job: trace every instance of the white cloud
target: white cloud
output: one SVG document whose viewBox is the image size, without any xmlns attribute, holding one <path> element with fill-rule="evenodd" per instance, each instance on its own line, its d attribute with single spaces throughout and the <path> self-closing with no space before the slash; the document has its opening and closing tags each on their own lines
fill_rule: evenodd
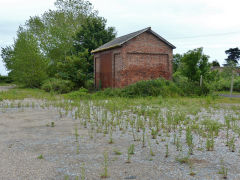
<svg viewBox="0 0 240 180">
<path fill-rule="evenodd" d="M 226 56 L 224 52 L 227 48 L 239 46 L 240 32 L 240 22 L 239 24 L 240 13 L 239 9 L 240 5 L 240 0 L 234 0 L 222 1 L 220 0 L 137 0 L 90 0 L 99 14 L 108 20 L 108 25 L 116 27 L 119 36 L 150 26 L 155 31 L 178 47 L 174 52 L 183 53 L 190 49 L 202 46 L 204 47 L 204 52 L 212 57 L 210 59 L 218 59 L 222 64 Z M 54 8 L 54 0 L 0 0 L 0 38 L 3 42 L 0 43 L 0 47 L 3 44 L 11 44 L 16 31 L 19 25 L 24 23 L 30 16 L 38 15 L 42 14 L 46 10 Z M 199 35 L 216 34 L 234 32 L 239 30 L 239 34 L 203 37 L 186 39 L 179 39 L 179 38 Z"/>
<path fill-rule="evenodd" d="M 54 4 L 53 4 L 55 0 L 1 0 L 0 3 L 0 16 L 1 21 L 5 21 L 14 20 L 14 21 L 19 20 L 23 21 L 24 20 L 28 20 L 26 19 L 30 16 L 39 15 L 43 13 L 44 11 L 54 7 Z"/>
<path fill-rule="evenodd" d="M 23 25 L 27 19 L 31 16 L 40 15 L 45 11 L 49 9 L 53 9 L 55 0 L 0 0 L 0 48 L 12 44 L 15 36 L 16 36 L 16 32 L 19 26 L 19 25 Z M 7 74 L 5 67 L 4 67 L 0 56 L 0 74 Z"/>
<path fill-rule="evenodd" d="M 217 0 L 180 0 L 134 0 L 128 1 L 130 0 L 89 0 L 94 4 L 96 9 L 98 9 L 101 16 L 105 17 L 108 21 L 108 25 L 117 27 L 119 36 L 148 26 L 152 26 L 152 29 L 177 46 L 177 49 L 173 51 L 177 53 L 182 53 L 194 48 L 203 46 L 206 54 L 210 55 L 211 60 L 217 59 L 223 64 L 226 57 L 225 50 L 231 47 L 239 46 L 240 32 L 240 23 L 237 22 L 240 17 L 240 13 L 239 9 L 240 5 L 240 1 L 236 0 L 221 1 Z M 200 38 L 178 39 L 182 37 L 190 37 L 192 36 L 198 36 Z M 237 32 L 239 33 L 224 35 L 224 33 Z M 206 37 L 203 35 L 210 35 Z"/>
</svg>

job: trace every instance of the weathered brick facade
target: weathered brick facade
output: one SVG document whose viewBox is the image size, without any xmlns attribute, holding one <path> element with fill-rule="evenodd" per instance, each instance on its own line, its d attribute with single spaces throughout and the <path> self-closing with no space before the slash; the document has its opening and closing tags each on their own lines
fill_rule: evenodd
<svg viewBox="0 0 240 180">
<path fill-rule="evenodd" d="M 123 87 L 129 85 L 138 81 L 143 80 L 155 79 L 161 77 L 170 80 L 172 77 L 172 69 L 173 47 L 168 44 L 160 39 L 151 32 L 146 31 L 125 42 L 121 47 L 116 47 L 100 51 L 94 53 L 94 58 L 95 86 L 103 88 L 112 87 Z"/>
</svg>

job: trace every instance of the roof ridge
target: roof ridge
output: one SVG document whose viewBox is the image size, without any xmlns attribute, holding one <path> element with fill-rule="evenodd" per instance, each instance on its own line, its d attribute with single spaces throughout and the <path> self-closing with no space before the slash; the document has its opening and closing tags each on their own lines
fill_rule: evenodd
<svg viewBox="0 0 240 180">
<path fill-rule="evenodd" d="M 152 32 L 151 27 L 147 27 L 147 28 L 142 29 L 125 35 L 118 37 L 104 44 L 91 52 L 94 53 L 105 50 L 110 49 L 117 47 L 119 47 L 123 45 L 125 43 L 139 35 L 147 31 L 151 32 L 154 35 L 158 38 L 163 41 L 171 47 L 174 48 L 176 47 L 170 43 L 159 35 L 153 31 Z"/>
<path fill-rule="evenodd" d="M 143 32 L 152 28 L 150 27 L 146 28 L 130 33 L 126 34 L 122 36 L 120 36 L 116 38 L 115 39 L 119 38 L 133 34 L 138 32 L 142 32 L 143 30 Z"/>
<path fill-rule="evenodd" d="M 128 36 L 132 34 L 135 34 L 134 36 L 131 37 L 126 40 L 120 44 L 124 44 L 126 42 L 132 39 L 140 34 L 149 30 L 151 30 L 151 27 L 148 27 L 138 31 L 135 31 L 136 32 L 130 33 L 124 36 Z M 123 37 L 122 35 L 121 37 Z M 136 34 L 135 33 L 136 33 Z M 120 37 L 119 37 L 120 38 Z"/>
</svg>

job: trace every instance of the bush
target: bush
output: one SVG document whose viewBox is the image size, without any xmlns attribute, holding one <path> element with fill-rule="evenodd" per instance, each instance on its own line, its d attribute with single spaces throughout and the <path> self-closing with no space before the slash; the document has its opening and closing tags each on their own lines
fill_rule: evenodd
<svg viewBox="0 0 240 180">
<path fill-rule="evenodd" d="M 94 89 L 94 83 L 93 79 L 89 79 L 91 80 L 87 80 L 84 84 L 84 87 L 90 91 L 93 91 Z"/>
<path fill-rule="evenodd" d="M 233 87 L 234 91 L 236 91 L 240 92 L 240 77 L 238 77 L 238 78 L 234 80 L 234 89 Z"/>
<path fill-rule="evenodd" d="M 163 79 L 156 79 L 154 80 L 140 81 L 134 84 L 128 86 L 123 89 L 122 92 L 123 96 L 128 97 L 137 97 L 156 96 L 173 96 L 181 94 L 180 90 L 172 81 L 168 81 Z"/>
<path fill-rule="evenodd" d="M 201 86 L 200 88 L 199 82 L 190 81 L 187 77 L 183 76 L 179 73 L 175 73 L 173 76 L 173 81 L 177 87 L 181 89 L 182 96 L 183 95 L 187 96 L 192 95 L 196 95 L 200 96 L 202 95 L 206 95 L 210 93 L 212 89 L 210 85 L 205 81 L 203 80 L 202 88 Z"/>
<path fill-rule="evenodd" d="M 81 97 L 85 97 L 88 96 L 88 90 L 84 88 L 81 88 L 77 91 L 75 91 L 65 95 L 67 96 L 67 97 L 71 99 L 77 99 Z"/>
<path fill-rule="evenodd" d="M 49 92 L 53 91 L 61 94 L 63 93 L 67 93 L 73 90 L 74 85 L 71 81 L 67 80 L 65 80 L 52 78 L 47 80 L 43 83 L 43 84 L 41 88 L 47 92 Z"/>
<path fill-rule="evenodd" d="M 122 93 L 122 89 L 118 88 L 113 88 L 115 89 L 109 88 L 107 88 L 102 91 L 98 91 L 96 94 L 99 96 L 114 97 L 119 97 L 123 96 Z"/>
<path fill-rule="evenodd" d="M 1 76 L 0 74 L 0 83 L 12 83 L 13 81 L 11 77 L 7 76 Z"/>
<path fill-rule="evenodd" d="M 114 89 L 108 88 L 103 91 L 97 93 L 100 95 L 114 97 L 120 96 L 121 97 L 130 97 L 130 98 L 134 97 L 138 97 L 157 96 L 164 96 L 162 97 L 169 96 L 176 96 L 181 94 L 181 90 L 171 81 L 163 80 L 165 79 L 156 79 L 154 80 L 140 81 L 134 84 L 128 86 L 121 89 L 120 88 Z"/>
<path fill-rule="evenodd" d="M 214 90 L 221 91 L 229 91 L 230 89 L 231 83 L 231 79 L 229 78 L 223 78 L 223 77 L 218 81 L 214 82 L 212 85 L 214 89 Z M 236 91 L 240 92 L 240 77 L 237 77 L 234 79 L 233 90 Z"/>
</svg>

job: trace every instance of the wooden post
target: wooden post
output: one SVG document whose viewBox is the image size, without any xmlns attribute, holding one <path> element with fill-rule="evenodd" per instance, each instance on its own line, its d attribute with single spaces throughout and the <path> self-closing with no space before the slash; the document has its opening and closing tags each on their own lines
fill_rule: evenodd
<svg viewBox="0 0 240 180">
<path fill-rule="evenodd" d="M 202 82 L 203 78 L 202 80 L 202 74 L 200 77 L 200 87 L 202 87 Z"/>
<path fill-rule="evenodd" d="M 232 96 L 233 88 L 233 86 L 234 76 L 232 72 L 231 86 L 230 89 L 230 96 Z"/>
</svg>

